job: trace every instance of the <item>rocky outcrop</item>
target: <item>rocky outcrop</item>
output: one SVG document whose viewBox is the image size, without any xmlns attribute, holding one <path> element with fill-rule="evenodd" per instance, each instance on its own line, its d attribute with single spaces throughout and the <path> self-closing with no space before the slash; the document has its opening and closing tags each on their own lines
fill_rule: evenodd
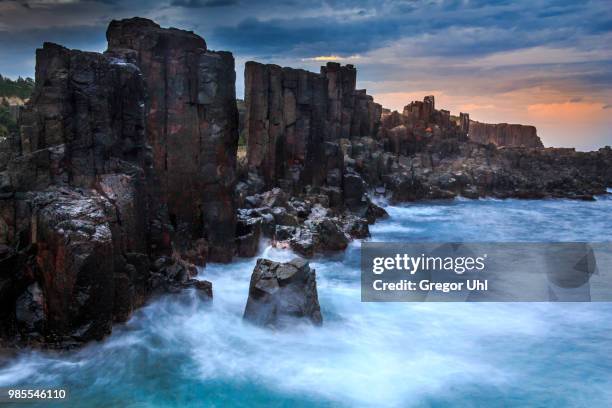
<svg viewBox="0 0 612 408">
<path fill-rule="evenodd" d="M 343 66 L 338 63 L 329 62 L 321 68 L 321 76 L 327 79 L 328 88 L 327 140 L 334 141 L 344 138 L 375 136 L 379 128 L 382 112 L 382 106 L 374 102 L 373 98 L 367 94 L 365 90 L 356 90 L 357 71 L 354 66 L 349 64 Z"/>
<path fill-rule="evenodd" d="M 452 139 L 465 140 L 467 136 L 466 124 L 470 117 L 461 116 L 458 123 L 452 119 L 449 111 L 435 109 L 435 96 L 426 96 L 423 101 L 414 101 L 405 106 L 402 113 L 395 111 L 387 113 L 383 118 L 381 127 L 377 138 L 383 142 L 384 149 L 397 155 L 411 155 L 421 151 L 435 139 Z"/>
<path fill-rule="evenodd" d="M 499 147 L 516 147 L 539 148 L 544 148 L 543 144 L 541 140 L 537 135 L 537 131 L 535 127 L 526 125 L 501 123 L 499 124 L 490 124 L 473 121 L 469 121 L 469 138 L 473 141 L 486 144 L 491 143 Z"/>
<path fill-rule="evenodd" d="M 164 202 L 159 200 L 159 180 L 153 167 L 146 137 L 145 121 L 147 88 L 138 66 L 107 55 L 70 50 L 48 42 L 37 52 L 36 87 L 20 118 L 20 135 L 10 142 L 11 156 L 4 171 L 0 172 L 0 238 L 2 271 L 0 285 L 3 312 L 0 316 L 0 339 L 66 347 L 101 338 L 110 332 L 113 322 L 124 320 L 153 293 L 192 286 L 199 289 L 206 285 L 192 279 L 196 268 L 174 257 L 172 239 L 174 232 Z"/>
<path fill-rule="evenodd" d="M 150 20 L 134 18 L 111 22 L 107 30 L 108 48 L 107 55 L 138 66 L 147 87 L 147 99 L 145 105 L 147 139 L 152 149 L 154 167 L 160 181 L 160 194 L 167 204 L 171 220 L 185 243 L 203 237 L 210 245 L 208 256 L 213 261 L 230 261 L 234 251 L 232 243 L 235 231 L 235 204 L 233 194 L 235 182 L 236 154 L 238 139 L 238 113 L 236 105 L 234 60 L 231 53 L 209 51 L 204 40 L 192 32 L 175 29 L 165 29 Z"/>
<path fill-rule="evenodd" d="M 306 186 L 325 186 L 341 190 L 343 165 L 338 142 L 343 138 L 375 136 L 378 131 L 382 109 L 365 90 L 356 90 L 356 70 L 352 65 L 342 66 L 336 63 L 328 63 L 319 74 L 306 71 L 248 62 L 245 68 L 245 100 L 247 108 L 247 157 L 249 170 L 258 174 L 264 179 L 266 187 L 280 186 L 296 193 L 302 193 Z"/>
<path fill-rule="evenodd" d="M 474 142 L 461 142 L 447 140 L 442 142 L 428 145 L 423 152 L 410 156 L 401 156 L 393 166 L 394 170 L 383 178 L 392 201 L 399 202 L 427 199 L 447 199 L 460 195 L 470 198 L 476 198 L 490 196 L 501 198 L 567 198 L 592 200 L 594 195 L 606 194 L 606 187 L 612 185 L 612 175 L 608 167 L 612 164 L 612 150 L 608 147 L 595 152 L 577 152 L 573 149 L 559 149 L 497 148 L 493 145 L 485 145 Z"/>
<path fill-rule="evenodd" d="M 292 191 L 300 191 L 304 185 L 322 185 L 326 176 L 326 169 L 324 165 L 325 156 L 324 141 L 325 141 L 327 100 L 327 81 L 320 75 L 302 70 L 281 67 L 274 65 L 265 65 L 248 61 L 245 67 L 245 89 L 247 137 L 247 158 L 249 170 L 261 175 L 267 187 L 281 185 Z"/>
<path fill-rule="evenodd" d="M 365 192 L 365 183 L 357 176 L 350 176 L 351 180 L 355 180 L 354 194 L 345 201 L 354 206 L 349 212 L 339 208 L 330 208 L 329 196 L 322 194 L 307 194 L 300 196 L 291 196 L 278 188 L 247 197 L 243 208 L 238 211 L 238 221 L 239 229 L 237 241 L 241 256 L 256 256 L 260 238 L 269 238 L 274 246 L 282 248 L 291 248 L 302 256 L 311 257 L 317 253 L 344 250 L 353 238 L 366 238 L 369 234 L 368 224 L 372 224 L 379 218 L 386 216 L 384 210 L 371 202 Z M 361 183 L 357 192 L 357 182 Z"/>
<path fill-rule="evenodd" d="M 304 259 L 296 258 L 289 262 L 283 263 L 274 262 L 266 259 L 259 259 L 252 273 L 249 290 L 249 294 L 244 314 L 244 319 L 256 325 L 271 327 L 283 327 L 291 324 L 298 320 L 305 320 L 315 325 L 321 325 L 323 321 L 319 304 L 316 283 L 316 276 L 315 272 Z"/>
</svg>

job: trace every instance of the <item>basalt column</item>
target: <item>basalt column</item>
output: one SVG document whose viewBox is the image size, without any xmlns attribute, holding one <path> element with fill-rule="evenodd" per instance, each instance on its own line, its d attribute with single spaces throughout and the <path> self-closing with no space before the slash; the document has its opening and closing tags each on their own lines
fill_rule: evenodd
<svg viewBox="0 0 612 408">
<path fill-rule="evenodd" d="M 209 259 L 228 262 L 232 257 L 235 228 L 235 207 L 233 191 L 235 183 L 236 153 L 238 137 L 238 114 L 236 105 L 234 60 L 231 53 L 208 51 L 204 39 L 191 32 L 172 28 L 164 29 L 150 20 L 134 18 L 112 22 L 107 30 L 108 48 L 107 54 L 135 64 L 141 69 L 147 87 L 146 116 L 147 138 L 153 150 L 154 166 L 160 178 L 162 196 L 167 203 L 171 218 L 180 235 L 188 239 L 206 238 L 210 246 Z"/>
<path fill-rule="evenodd" d="M 321 185 L 326 177 L 327 171 L 323 161 L 326 155 L 326 150 L 324 144 L 326 128 L 327 96 L 327 82 L 325 78 L 317 74 L 298 69 L 282 68 L 276 65 L 266 65 L 248 61 L 245 68 L 245 79 L 246 125 L 248 130 L 247 147 L 247 158 L 249 169 L 261 175 L 268 187 L 278 185 L 298 193 L 305 185 Z"/>
<path fill-rule="evenodd" d="M 0 198 L 0 338 L 19 338 L 36 342 L 67 343 L 99 339 L 109 332 L 113 320 L 125 320 L 132 310 L 143 302 L 147 288 L 148 268 L 138 268 L 158 251 L 164 252 L 149 225 L 161 225 L 164 220 L 153 220 L 154 204 L 148 200 L 149 162 L 144 131 L 144 84 L 137 68 L 130 64 L 121 64 L 100 54 L 71 50 L 46 42 L 36 55 L 36 88 L 20 119 L 21 131 L 5 173 L 0 173 L 2 192 Z"/>
<path fill-rule="evenodd" d="M 351 129 L 355 104 L 355 100 L 356 80 L 357 72 L 353 65 L 340 66 L 340 64 L 331 62 L 321 68 L 321 74 L 328 79 L 328 97 L 329 101 L 327 118 L 328 122 L 328 139 L 335 142 L 341 138 L 351 138 Z"/>
</svg>

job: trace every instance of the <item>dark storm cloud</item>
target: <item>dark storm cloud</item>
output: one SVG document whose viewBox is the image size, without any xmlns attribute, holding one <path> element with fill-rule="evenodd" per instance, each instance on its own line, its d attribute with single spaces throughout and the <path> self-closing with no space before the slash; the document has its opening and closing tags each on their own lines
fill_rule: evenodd
<svg viewBox="0 0 612 408">
<path fill-rule="evenodd" d="M 103 47 L 105 26 L 110 19 L 142 15 L 156 19 L 159 23 L 194 30 L 204 36 L 212 48 L 231 50 L 238 58 L 247 57 L 269 61 L 282 60 L 300 60 L 323 55 L 337 55 L 343 57 L 365 54 L 386 47 L 395 46 L 386 61 L 369 65 L 360 77 L 365 80 L 380 78 L 379 72 L 390 79 L 407 75 L 413 59 L 434 58 L 444 62 L 428 68 L 426 72 L 414 72 L 409 75 L 512 75 L 511 79 L 500 84 L 499 88 L 510 88 L 538 81 L 562 80 L 564 76 L 594 86 L 610 88 L 609 59 L 599 58 L 592 61 L 563 61 L 550 64 L 524 62 L 521 66 L 477 67 L 456 66 L 453 62 L 482 58 L 504 52 L 512 52 L 538 47 L 590 50 L 596 55 L 599 50 L 609 50 L 608 42 L 612 37 L 612 23 L 608 10 L 609 2 L 605 0 L 587 2 L 540 0 L 498 1 L 472 0 L 415 0 L 411 1 L 369 0 L 313 0 L 308 2 L 292 0 L 203 0 L 127 1 L 105 0 L 89 1 L 31 0 L 27 2 L 0 0 L 0 72 L 11 75 L 18 73 L 31 73 L 33 69 L 33 50 L 47 39 L 75 48 L 96 49 Z M 31 5 L 29 10 L 15 5 Z"/>
<path fill-rule="evenodd" d="M 235 5 L 239 4 L 237 0 L 176 0 L 171 3 L 171 6 L 174 6 L 190 8 L 195 8 L 218 7 L 226 7 Z"/>
</svg>

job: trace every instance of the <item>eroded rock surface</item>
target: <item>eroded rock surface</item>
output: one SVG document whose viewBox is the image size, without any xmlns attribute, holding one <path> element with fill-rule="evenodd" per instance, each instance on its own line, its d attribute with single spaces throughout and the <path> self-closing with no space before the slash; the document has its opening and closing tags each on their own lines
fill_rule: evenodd
<svg viewBox="0 0 612 408">
<path fill-rule="evenodd" d="M 323 320 L 318 299 L 315 270 L 311 269 L 307 261 L 300 258 L 296 258 L 286 264 L 263 259 L 258 260 L 251 277 L 248 300 L 245 308 L 244 319 L 257 325 L 271 327 L 281 327 L 289 325 L 298 320 L 305 320 L 315 325 L 321 325 Z"/>
</svg>

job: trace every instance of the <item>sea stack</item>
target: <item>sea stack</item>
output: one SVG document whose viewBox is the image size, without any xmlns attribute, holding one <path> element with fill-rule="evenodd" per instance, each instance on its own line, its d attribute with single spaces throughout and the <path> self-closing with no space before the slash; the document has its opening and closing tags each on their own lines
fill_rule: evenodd
<svg viewBox="0 0 612 408">
<path fill-rule="evenodd" d="M 305 320 L 315 325 L 321 325 L 323 321 L 318 299 L 315 270 L 311 269 L 308 262 L 300 257 L 286 263 L 281 263 L 259 258 L 252 274 L 249 289 L 249 295 L 244 314 L 244 319 L 257 325 L 271 327 L 282 327 L 295 322 L 297 320 Z"/>
</svg>

